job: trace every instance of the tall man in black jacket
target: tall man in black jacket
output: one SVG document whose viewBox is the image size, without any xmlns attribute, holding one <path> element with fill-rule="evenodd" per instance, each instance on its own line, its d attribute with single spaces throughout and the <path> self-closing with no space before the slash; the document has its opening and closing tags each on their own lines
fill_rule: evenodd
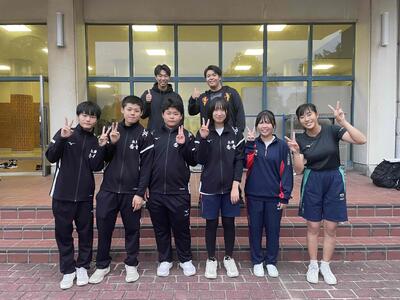
<svg viewBox="0 0 400 300">
<path fill-rule="evenodd" d="M 177 101 L 183 105 L 183 101 L 179 94 L 173 91 L 172 85 L 169 84 L 171 73 L 171 69 L 167 65 L 163 64 L 161 65 L 157 65 L 154 70 L 154 73 L 156 81 L 153 87 L 142 94 L 141 98 L 143 102 L 144 109 L 142 117 L 143 119 L 149 117 L 147 129 L 152 132 L 157 129 L 160 129 L 164 124 L 162 116 L 162 106 L 163 102 L 167 99 L 173 99 Z"/>
<path fill-rule="evenodd" d="M 200 124 L 204 118 L 206 122 L 208 118 L 208 111 L 217 98 L 223 98 L 228 104 L 228 111 L 229 119 L 228 123 L 233 127 L 236 127 L 242 134 L 245 127 L 245 116 L 243 104 L 240 95 L 235 89 L 228 86 L 223 86 L 221 82 L 222 78 L 222 71 L 218 66 L 210 65 L 204 71 L 204 76 L 210 89 L 204 93 L 200 94 L 199 90 L 196 87 L 189 100 L 188 108 L 189 115 L 196 115 L 200 113 Z"/>
<path fill-rule="evenodd" d="M 89 283 L 100 283 L 109 272 L 111 263 L 110 250 L 113 232 L 118 212 L 120 212 L 125 231 L 125 246 L 127 254 L 125 261 L 126 276 L 124 281 L 129 282 L 135 281 L 140 277 L 137 271 L 138 261 L 141 208 L 144 203 L 144 195 L 149 182 L 154 153 L 153 137 L 139 122 L 142 111 L 142 100 L 135 96 L 128 96 L 123 99 L 121 112 L 125 118 L 118 124 L 113 124 L 110 134 L 110 142 L 97 153 L 109 164 L 105 168 L 103 181 L 99 192 L 96 197 L 96 219 L 98 231 L 98 249 L 96 259 L 97 271 L 89 278 Z"/>
<path fill-rule="evenodd" d="M 101 114 L 101 110 L 97 104 L 88 101 L 80 103 L 77 107 L 76 112 L 79 124 L 74 128 L 65 118 L 65 124 L 54 136 L 46 152 L 47 159 L 52 163 L 56 163 L 56 170 L 50 193 L 52 200 L 52 207 L 55 220 L 55 236 L 59 252 L 60 270 L 64 275 L 60 285 L 61 290 L 71 288 L 75 277 L 77 277 L 77 285 L 81 286 L 88 283 L 87 269 L 89 268 L 92 257 L 93 231 L 93 201 L 95 186 L 93 171 L 100 171 L 103 167 L 103 159 L 97 155 L 98 142 L 96 137 L 93 133 L 93 129 Z M 74 261 L 74 246 L 72 234 L 74 221 L 75 223 L 79 241 L 78 259 Z"/>
</svg>

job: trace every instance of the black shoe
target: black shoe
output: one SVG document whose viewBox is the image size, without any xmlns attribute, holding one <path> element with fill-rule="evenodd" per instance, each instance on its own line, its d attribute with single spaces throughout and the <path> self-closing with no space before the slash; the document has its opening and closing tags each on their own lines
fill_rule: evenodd
<svg viewBox="0 0 400 300">
<path fill-rule="evenodd" d="M 2 162 L 4 163 L 0 163 L 0 169 L 8 169 L 8 164 L 10 163 L 6 162 Z"/>
<path fill-rule="evenodd" d="M 9 160 L 8 167 L 6 168 L 11 169 L 19 167 L 17 165 L 17 160 Z"/>
</svg>

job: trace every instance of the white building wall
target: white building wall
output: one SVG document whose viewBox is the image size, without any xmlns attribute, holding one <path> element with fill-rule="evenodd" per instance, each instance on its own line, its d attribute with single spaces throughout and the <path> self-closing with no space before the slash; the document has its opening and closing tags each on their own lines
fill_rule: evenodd
<svg viewBox="0 0 400 300">
<path fill-rule="evenodd" d="M 302 0 L 253 0 L 247 4 L 240 0 L 205 0 L 201 1 L 187 0 L 162 1 L 156 0 L 139 1 L 125 0 L 1 0 L 0 5 L 0 23 L 16 23 L 47 22 L 49 35 L 49 89 L 51 104 L 51 135 L 61 126 L 65 115 L 73 118 L 76 104 L 86 98 L 86 66 L 84 36 L 84 23 L 147 23 L 176 24 L 222 23 L 297 22 L 301 23 L 318 22 L 356 22 L 356 31 L 354 105 L 354 124 L 367 135 L 368 145 L 354 147 L 353 158 L 355 164 L 369 170 L 384 158 L 395 157 L 395 128 L 397 85 L 397 31 L 398 13 L 396 0 Z M 56 48 L 55 43 L 55 14 L 58 11 L 64 12 L 66 48 Z M 389 12 L 390 26 L 389 38 L 390 42 L 387 47 L 380 47 L 380 14 L 385 11 Z"/>
</svg>

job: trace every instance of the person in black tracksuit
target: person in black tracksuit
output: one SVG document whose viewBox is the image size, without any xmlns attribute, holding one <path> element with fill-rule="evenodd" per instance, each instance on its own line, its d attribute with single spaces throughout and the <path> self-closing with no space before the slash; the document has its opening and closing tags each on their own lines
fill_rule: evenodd
<svg viewBox="0 0 400 300">
<path fill-rule="evenodd" d="M 125 261 L 126 276 L 125 280 L 129 282 L 136 281 L 139 276 L 137 271 L 139 246 L 141 208 L 144 203 L 143 197 L 149 182 L 154 147 L 152 135 L 141 126 L 139 122 L 142 111 L 142 104 L 141 99 L 135 96 L 126 96 L 122 102 L 122 111 L 124 118 L 119 124 L 113 124 L 109 137 L 110 141 L 99 153 L 104 159 L 107 165 L 104 171 L 104 178 L 99 192 L 96 197 L 96 219 L 98 230 L 98 247 L 96 259 L 97 271 L 89 278 L 89 283 L 100 283 L 109 272 L 111 260 L 110 251 L 112 236 L 118 212 L 120 212 L 125 230 L 125 246 L 127 253 Z"/>
<path fill-rule="evenodd" d="M 194 138 L 192 134 L 180 126 L 183 118 L 183 104 L 175 99 L 167 99 L 162 106 L 162 116 L 164 121 L 164 125 L 153 133 L 154 139 L 154 158 L 149 189 L 149 199 L 147 205 L 153 225 L 159 256 L 159 264 L 157 271 L 157 276 L 168 276 L 173 261 L 171 239 L 171 229 L 174 236 L 178 259 L 185 275 L 190 276 L 195 274 L 196 270 L 192 263 L 190 224 L 190 195 L 189 186 L 190 172 L 189 165 L 194 166 L 197 164 L 195 157 L 195 149 Z"/>
<path fill-rule="evenodd" d="M 221 82 L 222 75 L 222 71 L 218 66 L 210 65 L 204 70 L 204 76 L 210 89 L 202 94 L 195 88 L 193 93 L 188 102 L 188 111 L 189 115 L 196 115 L 200 113 L 200 123 L 204 117 L 207 122 L 208 116 L 208 112 L 215 101 L 219 98 L 223 98 L 228 104 L 228 113 L 229 117 L 228 124 L 239 129 L 242 134 L 245 127 L 245 114 L 243 104 L 240 95 L 235 89 L 228 86 L 223 86 Z"/>
<path fill-rule="evenodd" d="M 77 274 L 77 285 L 87 285 L 87 270 L 90 266 L 92 255 L 93 233 L 93 201 L 95 185 L 93 171 L 100 171 L 103 167 L 103 160 L 97 155 L 98 141 L 92 130 L 100 116 L 101 111 L 97 104 L 90 102 L 82 102 L 77 107 L 76 113 L 79 123 L 74 129 L 66 118 L 65 125 L 54 136 L 45 154 L 50 163 L 56 163 L 56 170 L 50 193 L 52 200 L 52 207 L 55 220 L 55 235 L 60 257 L 60 270 L 64 275 L 60 285 L 63 290 L 71 287 Z M 79 241 L 78 259 L 74 261 L 74 247 L 72 234 L 74 221 L 75 223 Z"/>
<path fill-rule="evenodd" d="M 245 150 L 245 161 L 247 170 L 245 191 L 248 214 L 250 251 L 253 265 L 253 272 L 256 276 L 264 277 L 264 262 L 266 265 L 269 277 L 278 277 L 279 273 L 276 267 L 279 249 L 280 225 L 282 216 L 282 212 L 291 197 L 293 186 L 293 171 L 290 152 L 288 145 L 274 134 L 276 123 L 274 114 L 268 110 L 264 110 L 257 115 L 255 127 L 260 134 L 257 138 L 255 135 L 255 130 L 249 130 Z M 264 227 L 267 241 L 266 252 L 264 256 L 261 243 Z"/>
<path fill-rule="evenodd" d="M 240 215 L 239 192 L 239 185 L 242 177 L 243 165 L 243 151 L 244 139 L 242 133 L 237 129 L 231 127 L 228 123 L 228 103 L 221 98 L 216 100 L 210 108 L 207 123 L 203 118 L 203 124 L 198 133 L 196 138 L 197 148 L 196 150 L 198 163 L 203 165 L 201 177 L 201 186 L 200 190 L 201 198 L 201 210 L 202 216 L 206 221 L 206 245 L 208 254 L 208 258 L 206 263 L 205 278 L 214 279 L 217 277 L 217 263 L 215 255 L 216 234 L 218 225 L 219 211 L 221 210 L 223 229 L 224 227 L 225 255 L 223 263 L 229 277 L 237 277 L 239 274 L 234 259 L 232 258 L 235 236 L 234 216 L 235 217 Z"/>
<path fill-rule="evenodd" d="M 179 94 L 173 91 L 172 85 L 169 82 L 171 74 L 171 70 L 167 65 L 163 64 L 164 65 L 157 65 L 154 70 L 154 73 L 156 81 L 151 89 L 144 92 L 141 97 L 143 104 L 144 109 L 142 119 L 149 118 L 147 128 L 151 132 L 160 129 L 164 124 L 162 116 L 162 105 L 166 99 L 172 99 L 178 102 L 183 105 L 182 99 Z"/>
</svg>

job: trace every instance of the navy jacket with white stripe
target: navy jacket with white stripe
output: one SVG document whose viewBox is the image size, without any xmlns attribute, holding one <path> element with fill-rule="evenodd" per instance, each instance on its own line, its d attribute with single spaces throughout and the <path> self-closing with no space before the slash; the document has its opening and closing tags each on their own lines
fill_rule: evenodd
<svg viewBox="0 0 400 300">
<path fill-rule="evenodd" d="M 73 134 L 67 138 L 61 137 L 61 130 L 58 131 L 53 138 L 45 154 L 48 160 L 52 163 L 56 163 L 56 170 L 50 194 L 54 199 L 68 201 L 92 201 L 94 193 L 95 185 L 93 171 L 100 171 L 104 166 L 102 158 L 97 154 L 99 149 L 97 137 L 91 132 L 85 131 L 81 126 L 77 125 L 73 130 Z"/>
<path fill-rule="evenodd" d="M 243 152 L 244 146 L 244 140 L 243 135 L 237 128 L 233 128 L 228 124 L 226 124 L 222 133 L 221 137 L 211 125 L 208 137 L 204 139 L 200 136 L 200 132 L 197 133 L 196 140 L 196 151 L 198 163 L 203 165 L 201 177 L 201 187 L 200 192 L 207 194 L 223 194 L 231 192 L 233 181 L 241 181 L 243 169 L 243 162 L 244 156 Z"/>
<path fill-rule="evenodd" d="M 116 144 L 109 143 L 101 149 L 100 153 L 104 160 L 107 164 L 105 168 L 103 181 L 100 189 L 111 192 L 122 194 L 127 194 L 138 195 L 143 197 L 148 186 L 150 177 L 154 154 L 154 144 L 152 135 L 140 123 L 136 123 L 130 126 L 126 126 L 124 120 L 118 124 L 118 130 L 120 134 L 120 138 Z"/>
<path fill-rule="evenodd" d="M 245 148 L 245 165 L 248 170 L 246 177 L 245 192 L 246 196 L 250 196 L 269 201 L 274 201 L 278 200 L 283 203 L 288 203 L 293 189 L 293 171 L 290 152 L 288 145 L 283 141 L 275 136 L 274 141 L 266 148 L 264 143 L 259 136 L 255 141 L 247 141 Z"/>
</svg>

